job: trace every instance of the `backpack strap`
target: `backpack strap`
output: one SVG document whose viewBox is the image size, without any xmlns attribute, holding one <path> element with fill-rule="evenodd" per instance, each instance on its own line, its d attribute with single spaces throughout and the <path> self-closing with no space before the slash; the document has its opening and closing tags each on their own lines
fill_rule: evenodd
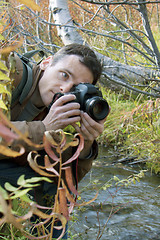
<svg viewBox="0 0 160 240">
<path fill-rule="evenodd" d="M 33 81 L 32 72 L 32 68 L 28 65 L 24 63 L 22 64 L 24 64 L 26 68 L 22 78 L 22 81 L 26 81 L 24 86 L 20 95 L 19 102 L 22 104 L 24 100 L 27 96 L 32 86 Z M 25 80 L 23 79 L 24 77 L 25 79 Z"/>
<path fill-rule="evenodd" d="M 32 64 L 30 63 L 30 59 L 36 54 L 38 53 L 41 57 L 41 59 L 37 64 L 37 65 L 40 64 L 41 60 L 42 61 L 45 54 L 44 51 L 40 50 L 33 50 L 25 53 L 20 57 L 22 61 L 28 65 L 32 68 Z"/>
<path fill-rule="evenodd" d="M 42 70 L 40 69 L 39 65 L 35 65 L 32 70 L 33 79 L 33 83 L 30 90 L 28 94 L 22 103 L 22 105 L 19 101 L 19 99 L 18 98 L 14 105 L 11 106 L 11 117 L 12 121 L 32 121 L 39 113 L 43 111 L 44 108 L 38 108 L 32 104 L 31 99 L 31 97 L 35 90 L 38 84 L 40 78 L 42 74 Z M 22 77 L 22 74 L 21 75 Z"/>
<path fill-rule="evenodd" d="M 14 90 L 12 94 L 12 106 L 18 101 L 19 101 L 21 105 L 25 99 L 30 91 L 31 87 L 32 87 L 33 81 L 32 71 L 33 63 L 30 59 L 31 58 L 36 54 L 38 53 L 40 54 L 42 58 L 41 58 L 40 62 L 37 63 L 37 65 L 41 62 L 44 56 L 44 52 L 41 50 L 32 50 L 34 51 L 30 51 L 22 55 L 22 56 L 17 53 L 16 53 L 19 57 L 21 60 L 23 64 L 23 74 L 22 79 L 18 85 Z"/>
<path fill-rule="evenodd" d="M 22 78 L 17 87 L 13 90 L 12 95 L 12 104 L 13 106 L 15 102 L 18 101 L 19 97 L 20 98 L 22 91 L 23 90 L 25 85 L 27 81 L 28 73 L 27 75 L 27 70 L 25 65 L 22 61 L 23 67 L 23 73 Z"/>
</svg>

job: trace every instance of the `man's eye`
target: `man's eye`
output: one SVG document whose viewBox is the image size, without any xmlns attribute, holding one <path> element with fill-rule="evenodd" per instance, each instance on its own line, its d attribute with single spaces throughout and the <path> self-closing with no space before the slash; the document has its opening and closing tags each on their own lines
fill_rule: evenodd
<svg viewBox="0 0 160 240">
<path fill-rule="evenodd" d="M 67 79 L 69 77 L 67 73 L 65 72 L 61 72 L 60 74 L 62 78 Z"/>
</svg>

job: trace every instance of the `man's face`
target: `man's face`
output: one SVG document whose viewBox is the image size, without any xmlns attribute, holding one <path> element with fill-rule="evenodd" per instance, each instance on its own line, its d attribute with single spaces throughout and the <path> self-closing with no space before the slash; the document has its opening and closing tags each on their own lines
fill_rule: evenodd
<svg viewBox="0 0 160 240">
<path fill-rule="evenodd" d="M 74 85 L 78 85 L 80 83 L 91 83 L 92 85 L 93 79 L 93 75 L 91 71 L 84 65 L 79 61 L 81 57 L 74 55 L 66 55 L 66 56 L 57 62 L 56 64 L 51 66 L 52 61 L 51 57 L 46 60 L 43 61 L 40 66 L 43 71 L 44 69 L 44 73 L 42 77 L 39 82 L 39 89 L 42 100 L 45 106 L 48 106 L 51 102 L 55 93 L 60 92 L 65 93 L 69 91 Z"/>
</svg>

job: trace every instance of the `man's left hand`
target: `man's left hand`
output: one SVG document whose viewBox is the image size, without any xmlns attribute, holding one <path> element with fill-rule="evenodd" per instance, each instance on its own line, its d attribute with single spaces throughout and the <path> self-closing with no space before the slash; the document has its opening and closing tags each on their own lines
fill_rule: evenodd
<svg viewBox="0 0 160 240">
<path fill-rule="evenodd" d="M 80 116 L 81 118 L 80 127 L 76 124 L 72 124 L 76 131 L 82 135 L 84 139 L 84 148 L 80 155 L 80 158 L 84 158 L 88 156 L 90 153 L 91 148 L 94 140 L 103 132 L 104 128 L 104 123 L 106 119 L 106 118 L 98 122 L 94 120 L 85 112 L 81 111 Z"/>
</svg>

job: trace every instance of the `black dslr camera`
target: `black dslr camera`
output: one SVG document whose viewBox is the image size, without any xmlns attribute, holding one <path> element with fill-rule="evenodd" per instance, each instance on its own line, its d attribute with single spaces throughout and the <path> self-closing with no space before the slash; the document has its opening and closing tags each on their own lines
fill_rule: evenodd
<svg viewBox="0 0 160 240">
<path fill-rule="evenodd" d="M 88 113 L 94 120 L 98 121 L 104 119 L 109 113 L 109 106 L 106 100 L 104 99 L 103 99 L 101 91 L 98 88 L 91 84 L 87 83 L 81 83 L 71 88 L 70 92 L 64 93 L 57 93 L 55 94 L 51 103 L 49 106 L 49 109 L 53 103 L 60 97 L 64 95 L 70 94 L 74 94 L 76 97 L 76 99 L 71 102 L 78 102 L 80 105 L 80 109 Z"/>
</svg>

